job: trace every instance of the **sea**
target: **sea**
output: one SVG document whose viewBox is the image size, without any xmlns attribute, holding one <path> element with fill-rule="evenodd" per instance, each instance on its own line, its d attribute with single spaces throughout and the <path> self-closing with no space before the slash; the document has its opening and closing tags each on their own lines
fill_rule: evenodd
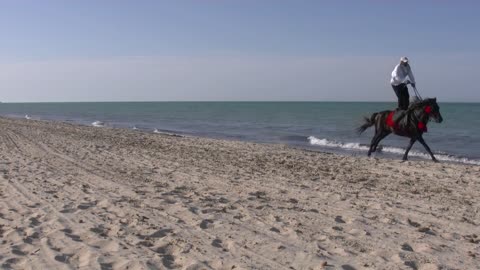
<svg viewBox="0 0 480 270">
<path fill-rule="evenodd" d="M 262 143 L 285 144 L 294 147 L 316 151 L 331 152 L 349 155 L 366 155 L 369 143 L 373 135 L 373 127 L 359 136 L 354 130 L 362 124 L 363 116 L 369 116 L 374 112 L 396 108 L 395 103 L 381 102 L 79 102 L 77 103 L 0 103 L 0 115 L 4 117 L 62 121 L 82 125 L 90 125 L 100 128 L 109 127 L 133 129 L 139 132 L 164 133 L 185 136 L 195 136 Z M 480 103 L 439 103 L 444 122 L 440 123 L 430 122 L 424 138 L 440 161 L 480 165 Z M 373 156 L 386 158 L 401 159 L 409 140 L 408 138 L 390 135 L 381 142 L 379 151 Z M 410 159 L 430 159 L 420 143 L 416 143 L 409 155 Z"/>
</svg>

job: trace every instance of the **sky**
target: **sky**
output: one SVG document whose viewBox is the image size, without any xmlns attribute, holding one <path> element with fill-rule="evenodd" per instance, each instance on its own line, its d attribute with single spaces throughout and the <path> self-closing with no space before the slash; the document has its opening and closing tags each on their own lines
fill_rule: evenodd
<svg viewBox="0 0 480 270">
<path fill-rule="evenodd" d="M 480 62 L 480 1 L 340 0 L 332 1 L 310 0 L 130 0 L 75 1 L 53 0 L 0 0 L 0 102 L 124 101 L 396 101 L 389 82 L 391 72 L 401 56 L 409 56 L 421 96 L 437 97 L 439 101 L 480 102 L 478 66 Z"/>
</svg>

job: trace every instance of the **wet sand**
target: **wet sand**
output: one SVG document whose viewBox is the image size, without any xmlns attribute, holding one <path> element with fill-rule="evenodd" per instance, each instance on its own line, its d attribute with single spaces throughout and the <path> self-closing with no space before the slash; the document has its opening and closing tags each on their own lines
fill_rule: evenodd
<svg viewBox="0 0 480 270">
<path fill-rule="evenodd" d="M 128 130 L 79 126 L 62 123 L 0 118 L 0 266 L 7 269 L 344 269 L 480 269 L 480 166 L 415 161 L 403 162 L 395 160 L 345 156 L 301 150 L 285 146 L 151 134 Z"/>
</svg>

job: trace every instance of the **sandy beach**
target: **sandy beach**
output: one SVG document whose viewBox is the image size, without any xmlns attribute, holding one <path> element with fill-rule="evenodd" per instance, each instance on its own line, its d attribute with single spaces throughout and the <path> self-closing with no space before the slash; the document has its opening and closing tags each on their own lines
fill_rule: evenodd
<svg viewBox="0 0 480 270">
<path fill-rule="evenodd" d="M 408 161 L 346 156 L 302 150 L 284 146 L 144 133 L 130 130 L 81 126 L 62 123 L 0 118 L 0 267 L 7 269 L 312 269 L 480 269 L 480 166 L 474 166 L 424 161 Z"/>
</svg>

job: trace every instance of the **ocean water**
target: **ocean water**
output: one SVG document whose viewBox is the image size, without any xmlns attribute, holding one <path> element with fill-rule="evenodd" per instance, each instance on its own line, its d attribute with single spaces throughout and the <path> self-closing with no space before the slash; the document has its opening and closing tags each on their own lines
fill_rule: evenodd
<svg viewBox="0 0 480 270">
<path fill-rule="evenodd" d="M 363 116 L 369 116 L 373 112 L 395 108 L 395 103 L 369 102 L 100 102 L 86 103 L 0 103 L 0 115 L 10 117 L 43 120 L 54 120 L 101 127 L 105 126 L 134 129 L 145 132 L 155 132 L 249 141 L 264 143 L 280 143 L 313 150 L 336 152 L 357 155 L 365 155 L 373 132 L 373 128 L 358 136 L 354 131 L 362 122 Z M 440 160 L 480 165 L 480 103 L 439 103 L 444 122 L 440 124 L 432 122 L 428 125 L 429 131 L 423 136 Z M 375 156 L 400 158 L 409 142 L 407 138 L 390 135 L 381 142 L 382 150 Z M 420 143 L 415 144 L 410 154 L 410 158 L 429 159 Z"/>
</svg>

